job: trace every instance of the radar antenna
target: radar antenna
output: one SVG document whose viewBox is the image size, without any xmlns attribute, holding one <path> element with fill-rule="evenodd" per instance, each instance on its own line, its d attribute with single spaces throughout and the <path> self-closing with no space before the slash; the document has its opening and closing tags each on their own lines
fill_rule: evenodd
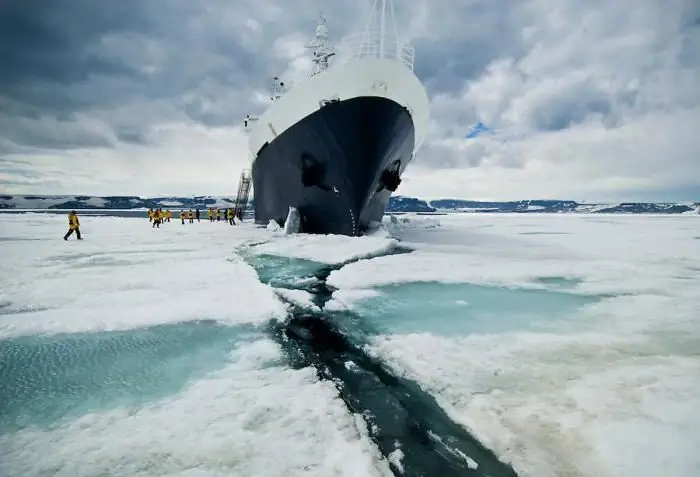
<svg viewBox="0 0 700 477">
<path fill-rule="evenodd" d="M 329 65 L 329 59 L 337 53 L 334 48 L 328 44 L 328 29 L 326 25 L 326 20 L 323 13 L 320 13 L 314 39 L 305 47 L 313 50 L 313 59 L 314 67 L 311 74 L 313 76 L 327 69 Z"/>
</svg>

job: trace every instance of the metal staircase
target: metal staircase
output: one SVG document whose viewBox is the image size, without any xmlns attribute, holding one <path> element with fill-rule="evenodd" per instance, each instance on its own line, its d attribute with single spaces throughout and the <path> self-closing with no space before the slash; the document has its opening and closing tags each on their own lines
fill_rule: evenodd
<svg viewBox="0 0 700 477">
<path fill-rule="evenodd" d="M 252 178 L 250 170 L 244 169 L 241 174 L 239 182 L 239 186 L 234 207 L 234 215 L 239 221 L 243 221 L 243 216 L 248 204 L 251 184 Z"/>
</svg>

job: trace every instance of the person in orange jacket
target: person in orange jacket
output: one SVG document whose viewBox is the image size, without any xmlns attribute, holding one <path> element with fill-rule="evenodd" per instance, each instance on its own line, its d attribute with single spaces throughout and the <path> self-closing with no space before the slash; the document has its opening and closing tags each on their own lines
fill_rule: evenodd
<svg viewBox="0 0 700 477">
<path fill-rule="evenodd" d="M 75 232 L 78 240 L 82 240 L 80 229 L 80 224 L 75 210 L 72 210 L 68 216 L 69 230 L 64 236 L 64 240 L 68 240 L 69 236 L 71 236 Z"/>
</svg>

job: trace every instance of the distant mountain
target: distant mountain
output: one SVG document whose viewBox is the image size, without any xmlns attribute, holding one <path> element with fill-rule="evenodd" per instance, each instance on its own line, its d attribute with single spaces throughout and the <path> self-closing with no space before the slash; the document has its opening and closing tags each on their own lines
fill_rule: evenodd
<svg viewBox="0 0 700 477">
<path fill-rule="evenodd" d="M 581 203 L 563 200 L 530 200 L 501 202 L 491 201 L 475 201 L 456 199 L 440 199 L 427 202 L 418 198 L 402 196 L 395 196 L 390 199 L 386 213 L 560 213 L 669 214 L 700 213 L 700 203 L 635 203 L 601 204 Z M 37 209 L 46 210 L 57 209 L 130 210 L 162 207 L 174 210 L 191 208 L 230 207 L 235 204 L 235 197 L 207 196 L 183 197 L 163 197 L 145 198 L 134 196 L 59 196 L 55 195 L 37 196 L 4 195 L 0 197 L 0 209 Z"/>
<path fill-rule="evenodd" d="M 439 211 L 482 213 L 486 212 L 515 213 L 609 213 L 636 214 L 665 214 L 700 213 L 700 203 L 639 203 L 635 202 L 612 204 L 579 203 L 575 201 L 557 200 L 527 200 L 502 202 L 474 201 L 453 199 L 430 200 L 429 205 Z"/>
<path fill-rule="evenodd" d="M 171 209 L 180 209 L 218 207 L 224 208 L 235 206 L 235 198 L 210 196 L 180 197 L 163 197 L 145 198 L 134 196 L 106 196 L 102 197 L 90 196 L 62 196 L 56 195 L 34 196 L 2 195 L 0 199 L 0 209 L 67 209 L 126 210 L 156 208 Z"/>
<path fill-rule="evenodd" d="M 387 208 L 387 212 L 393 213 L 394 212 L 413 212 L 411 213 L 422 212 L 429 213 L 436 212 L 436 208 L 430 206 L 423 200 L 417 198 L 401 196 L 394 196 L 390 198 Z"/>
</svg>

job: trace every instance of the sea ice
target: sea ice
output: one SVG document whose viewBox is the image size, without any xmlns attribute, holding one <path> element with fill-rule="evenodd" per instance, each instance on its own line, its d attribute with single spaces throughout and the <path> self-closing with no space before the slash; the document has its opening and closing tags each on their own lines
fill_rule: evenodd
<svg viewBox="0 0 700 477">
<path fill-rule="evenodd" d="M 456 214 L 427 219 L 409 215 L 384 226 L 391 234 L 359 238 L 295 235 L 245 225 L 172 223 L 154 231 L 145 219 L 83 217 L 84 242 L 64 242 L 65 216 L 0 214 L 0 237 L 4 253 L 0 268 L 0 350 L 5 376 L 15 393 L 0 400 L 0 412 L 25 415 L 26 421 L 12 418 L 0 421 L 1 475 L 117 475 L 386 475 L 389 467 L 369 439 L 361 417 L 349 413 L 330 382 L 319 381 L 313 369 L 291 370 L 277 344 L 265 337 L 265 324 L 286 317 L 288 309 L 277 295 L 302 306 L 312 306 L 309 292 L 287 289 L 294 280 L 312 281 L 321 268 L 356 261 L 331 273 L 328 283 L 336 288 L 325 311 L 354 311 L 372 333 L 366 336 L 369 353 L 384 360 L 394 372 L 417 381 L 453 417 L 526 476 L 641 477 L 700 475 L 700 417 L 700 321 L 700 246 L 697 217 Z M 416 251 L 405 255 L 379 256 L 396 248 L 398 238 Z M 51 358 L 61 359 L 55 377 L 47 371 Z M 73 371 L 72 388 L 59 385 Z M 188 330 L 191 347 L 177 333 Z M 51 394 L 67 401 L 51 403 Z"/>
<path fill-rule="evenodd" d="M 700 458 L 693 449 L 700 448 L 700 359 L 697 354 L 700 344 L 700 249 L 696 240 L 697 217 L 610 217 L 469 214 L 440 217 L 440 227 L 416 217 L 409 217 L 407 223 L 388 224 L 391 232 L 417 251 L 412 254 L 361 260 L 332 273 L 327 282 L 338 289 L 331 304 L 366 314 L 376 329 L 370 353 L 387 361 L 395 372 L 418 381 L 434 395 L 455 420 L 466 426 L 525 476 L 700 476 Z"/>
<path fill-rule="evenodd" d="M 332 383 L 319 381 L 313 369 L 294 370 L 277 365 L 281 358 L 279 347 L 268 340 L 263 339 L 240 347 L 231 354 L 228 365 L 204 378 L 193 381 L 181 392 L 142 406 L 133 407 L 125 406 L 105 411 L 91 413 L 46 429 L 31 427 L 9 434 L 0 434 L 0 447 L 3 457 L 0 466 L 0 475 L 51 475 L 76 477 L 99 475 L 128 476 L 169 476 L 197 470 L 207 475 L 285 476 L 302 474 L 312 476 L 388 476 L 388 468 L 366 438 L 362 438 L 361 423 L 348 414 Z"/>
<path fill-rule="evenodd" d="M 64 242 L 65 217 L 39 214 L 0 215 L 0 236 L 4 253 L 0 268 L 0 416 L 0 475 L 112 476 L 231 475 L 269 476 L 390 475 L 388 465 L 370 441 L 362 419 L 348 412 L 332 382 L 318 380 L 314 368 L 290 369 L 278 344 L 265 337 L 266 323 L 286 317 L 288 311 L 271 286 L 260 283 L 255 270 L 236 252 L 243 244 L 270 239 L 270 232 L 246 225 L 170 223 L 153 230 L 146 219 L 80 217 L 85 240 Z"/>
<path fill-rule="evenodd" d="M 290 236 L 276 235 L 274 240 L 255 246 L 251 251 L 256 254 L 271 255 L 302 259 L 328 264 L 339 264 L 360 258 L 379 256 L 391 250 L 397 243 L 395 239 L 379 236 L 373 236 L 351 237 L 339 235 L 321 235 L 295 234 Z"/>
</svg>

